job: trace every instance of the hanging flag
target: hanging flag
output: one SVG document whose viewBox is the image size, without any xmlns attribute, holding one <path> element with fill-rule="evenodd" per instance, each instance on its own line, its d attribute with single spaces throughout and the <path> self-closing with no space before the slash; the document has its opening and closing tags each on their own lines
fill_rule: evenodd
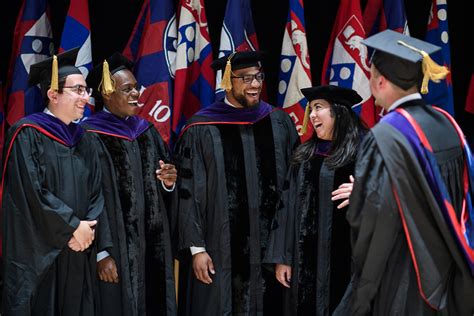
<svg viewBox="0 0 474 316">
<path fill-rule="evenodd" d="M 202 107 L 206 107 L 213 102 L 214 98 L 215 75 L 210 65 L 213 59 L 209 33 L 204 5 L 204 0 L 181 0 L 178 33 L 178 42 L 176 60 L 176 66 L 174 92 L 174 101 L 172 117 L 172 131 L 175 136 L 179 135 L 180 129 L 189 118 Z"/>
<path fill-rule="evenodd" d="M 170 140 L 170 129 L 171 111 L 173 99 L 173 84 L 175 65 L 177 38 L 177 32 L 175 10 L 173 0 L 145 0 L 129 41 L 123 53 L 130 59 L 135 62 L 134 73 L 138 82 L 144 86 L 139 101 L 143 105 L 138 113 L 138 115 L 154 124 L 166 142 Z"/>
<path fill-rule="evenodd" d="M 441 47 L 441 50 L 431 55 L 432 59 L 441 65 L 445 66 L 449 69 L 451 68 L 449 39 L 448 30 L 448 10 L 446 0 L 433 0 L 432 3 L 426 36 L 426 41 L 433 44 Z M 430 82 L 428 87 L 429 93 L 423 97 L 428 103 L 442 108 L 454 116 L 454 108 L 451 75 L 449 73 L 445 80 L 443 80 L 439 83 Z"/>
<path fill-rule="evenodd" d="M 378 114 L 370 91 L 369 84 L 370 68 L 368 62 L 368 54 L 367 47 L 360 42 L 365 38 L 361 9 L 359 0 L 341 0 L 325 58 L 321 80 L 322 84 L 330 84 L 353 89 L 359 93 L 363 100 L 360 104 L 353 106 L 353 110 L 358 114 L 368 127 L 372 127 L 378 120 Z"/>
<path fill-rule="evenodd" d="M 364 27 L 367 37 L 387 29 L 390 29 L 409 36 L 409 32 L 405 10 L 404 1 L 402 0 L 368 0 L 365 8 L 363 17 L 364 23 Z M 375 116 L 375 123 L 383 116 L 384 112 L 383 108 L 375 106 L 375 112 L 379 114 Z M 370 57 L 371 50 L 369 50 L 369 55 Z"/>
<path fill-rule="evenodd" d="M 289 12 L 283 38 L 282 48 L 280 60 L 280 69 L 278 90 L 277 105 L 281 107 L 288 113 L 295 123 L 298 132 L 303 142 L 309 139 L 313 133 L 313 128 L 308 128 L 304 136 L 301 131 L 303 124 L 305 108 L 307 101 L 302 94 L 300 90 L 311 86 L 310 61 L 306 37 L 303 0 L 290 0 L 289 7 Z"/>
<path fill-rule="evenodd" d="M 254 51 L 259 49 L 258 47 L 257 38 L 253 21 L 250 4 L 250 0 L 228 0 L 225 13 L 221 34 L 219 52 L 219 58 L 230 54 L 235 51 Z M 224 99 L 225 91 L 219 87 L 222 79 L 222 71 L 218 70 L 216 76 L 216 93 L 215 100 Z"/>
<path fill-rule="evenodd" d="M 65 22 L 62 34 L 59 53 L 69 50 L 73 48 L 80 47 L 75 66 L 79 68 L 84 76 L 86 78 L 92 67 L 91 37 L 89 17 L 88 0 L 71 0 Z M 89 116 L 91 111 L 90 107 L 86 107 L 84 114 L 85 117 Z"/>
<path fill-rule="evenodd" d="M 468 90 L 465 108 L 465 111 L 470 113 L 474 114 L 474 74 L 472 74 L 469 87 Z"/>
<path fill-rule="evenodd" d="M 54 50 L 51 27 L 47 10 L 47 0 L 24 0 L 21 7 L 14 30 L 13 45 L 8 76 L 7 97 L 8 102 L 6 107 L 7 121 L 10 126 L 24 116 L 44 110 L 45 105 L 38 86 L 28 87 L 28 76 L 31 65 L 39 62 L 51 56 Z"/>
<path fill-rule="evenodd" d="M 390 29 L 409 36 L 409 32 L 405 10 L 404 1 L 402 0 L 368 0 L 365 8 L 363 17 L 364 23 L 364 28 L 369 37 L 370 36 L 386 29 Z"/>
</svg>

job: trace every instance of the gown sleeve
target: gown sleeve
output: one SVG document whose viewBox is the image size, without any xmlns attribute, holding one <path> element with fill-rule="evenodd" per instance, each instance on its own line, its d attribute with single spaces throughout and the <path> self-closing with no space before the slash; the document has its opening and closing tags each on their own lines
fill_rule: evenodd
<svg viewBox="0 0 474 316">
<path fill-rule="evenodd" d="M 295 239 L 295 229 L 298 206 L 298 186 L 299 165 L 292 165 L 289 170 L 286 179 L 284 183 L 280 201 L 278 204 L 276 213 L 272 223 L 269 243 L 265 257 L 264 262 L 278 264 L 292 265 Z"/>
<path fill-rule="evenodd" d="M 190 127 L 183 135 L 179 141 L 176 148 L 176 162 L 179 176 L 178 181 L 178 193 L 179 197 L 178 212 L 179 250 L 187 249 L 192 246 L 197 247 L 205 247 L 206 218 L 207 190 L 207 183 L 206 168 L 201 145 L 202 135 L 201 127 Z"/>
<path fill-rule="evenodd" d="M 40 137 L 40 133 L 30 128 L 26 128 L 19 132 L 12 145 L 11 152 L 8 158 L 6 180 L 11 187 L 8 194 L 10 195 L 11 207 L 5 207 L 5 200 L 4 203 L 4 213 L 9 212 L 8 216 L 14 221 L 14 217 L 20 216 L 27 222 L 36 227 L 30 231 L 41 232 L 43 239 L 51 246 L 55 248 L 60 249 L 68 242 L 76 228 L 79 226 L 80 219 L 74 215 L 74 211 L 60 199 L 53 194 L 43 183 L 43 176 L 47 170 L 41 165 L 38 157 L 42 151 L 47 150 L 42 144 Z"/>
<path fill-rule="evenodd" d="M 373 135 L 369 133 L 366 137 L 360 149 L 355 169 L 355 182 L 347 215 L 347 219 L 351 227 L 351 240 L 353 261 L 354 279 L 352 298 L 352 315 L 365 315 L 370 313 L 372 302 L 378 290 L 384 271 L 388 259 L 398 238 L 401 238 L 401 223 L 396 207 L 396 202 L 393 196 L 388 172 L 385 166 Z"/>
</svg>

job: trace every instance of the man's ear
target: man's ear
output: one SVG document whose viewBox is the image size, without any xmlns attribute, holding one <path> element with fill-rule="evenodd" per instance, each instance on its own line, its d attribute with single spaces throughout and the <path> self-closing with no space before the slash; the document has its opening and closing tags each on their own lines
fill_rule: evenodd
<svg viewBox="0 0 474 316">
<path fill-rule="evenodd" d="M 57 100 L 58 96 L 58 92 L 54 90 L 50 89 L 47 91 L 47 95 L 51 103 L 57 104 L 55 103 L 59 102 Z"/>
<path fill-rule="evenodd" d="M 111 94 L 106 94 L 102 93 L 102 96 L 104 103 L 108 103 L 109 102 L 111 98 Z"/>
</svg>

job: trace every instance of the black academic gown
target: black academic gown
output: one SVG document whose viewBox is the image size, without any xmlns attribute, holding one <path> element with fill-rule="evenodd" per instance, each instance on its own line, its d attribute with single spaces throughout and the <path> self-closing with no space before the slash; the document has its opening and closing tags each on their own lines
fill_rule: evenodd
<svg viewBox="0 0 474 316">
<path fill-rule="evenodd" d="M 267 244 L 271 221 L 274 215 L 279 192 L 283 184 L 293 149 L 299 140 L 293 123 L 287 114 L 280 110 L 275 110 L 256 123 L 243 125 L 235 124 L 215 124 L 191 125 L 201 118 L 195 117 L 188 123 L 189 127 L 180 138 L 176 148 L 178 171 L 180 176 L 179 195 L 179 241 L 183 254 L 190 256 L 189 246 L 205 247 L 213 261 L 216 273 L 212 277 L 213 283 L 209 285 L 203 284 L 195 278 L 190 262 L 181 258 L 179 305 L 181 315 L 277 315 L 282 312 L 278 303 L 281 298 L 281 289 L 272 273 L 262 270 L 262 260 Z"/>
<path fill-rule="evenodd" d="M 349 226 L 345 218 L 347 208 L 337 209 L 338 203 L 331 202 L 331 192 L 339 187 L 343 183 L 349 182 L 349 176 L 353 174 L 354 162 L 336 170 L 328 168 L 325 162 L 326 156 L 316 155 L 309 160 L 298 164 L 293 164 L 289 171 L 273 226 L 265 262 L 292 266 L 291 289 L 285 289 L 284 307 L 285 315 L 325 315 L 332 314 L 341 301 L 350 282 L 351 268 L 351 256 Z"/>
<path fill-rule="evenodd" d="M 5 148 L 9 153 L 5 160 L 6 166 L 2 208 L 3 216 L 3 254 L 4 270 L 3 315 L 79 315 L 84 316 L 95 315 L 96 301 L 94 294 L 96 275 L 96 251 L 95 242 L 86 251 L 80 252 L 71 251 L 67 244 L 79 224 L 80 220 L 97 220 L 104 206 L 101 190 L 101 176 L 97 153 L 88 135 L 84 135 L 77 145 L 68 147 L 32 127 L 23 127 L 23 123 L 36 124 L 23 119 L 16 123 L 9 131 Z M 101 225 L 100 220 L 96 229 Z"/>
<path fill-rule="evenodd" d="M 176 190 L 170 193 L 163 190 L 160 180 L 156 179 L 155 171 L 159 166 L 159 160 L 170 162 L 168 150 L 159 133 L 150 124 L 147 130 L 134 140 L 121 138 L 116 135 L 99 133 L 85 121 L 82 126 L 95 137 L 94 146 L 98 149 L 102 171 L 102 182 L 107 216 L 112 237 L 113 245 L 102 250 L 107 250 L 115 261 L 119 277 L 119 284 L 99 281 L 101 315 L 176 315 L 176 300 L 173 269 L 173 256 L 171 232 L 176 213 L 172 211 L 176 204 Z"/>
<path fill-rule="evenodd" d="M 410 146 L 403 135 L 390 125 L 382 122 L 375 126 L 368 135 L 362 145 L 356 166 L 355 183 L 347 216 L 352 229 L 351 235 L 354 263 L 355 280 L 352 301 L 352 315 L 472 315 L 474 311 L 474 281 L 457 245 L 446 225 L 436 202 Z M 402 105 L 421 126 L 433 148 L 436 160 L 453 202 L 456 213 L 461 209 L 463 158 L 459 139 L 453 127 L 441 113 L 437 112 L 420 100 L 415 100 Z M 402 225 L 402 221 L 393 190 L 394 186 L 398 187 L 399 201 L 404 212 L 406 220 L 413 221 L 419 228 L 414 232 L 412 241 L 417 250 L 418 266 L 424 288 L 429 290 L 427 298 L 439 311 L 429 307 L 420 294 L 414 264 Z"/>
</svg>

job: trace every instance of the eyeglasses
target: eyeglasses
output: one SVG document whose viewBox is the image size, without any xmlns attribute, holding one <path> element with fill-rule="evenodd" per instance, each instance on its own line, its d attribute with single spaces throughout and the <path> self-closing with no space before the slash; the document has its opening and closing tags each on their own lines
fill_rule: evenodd
<svg viewBox="0 0 474 316">
<path fill-rule="evenodd" d="M 258 72 L 260 73 L 252 74 L 248 74 L 241 76 L 231 76 L 231 78 L 240 78 L 245 84 L 249 84 L 253 82 L 254 79 L 261 83 L 264 80 L 265 76 L 263 72 Z"/>
<path fill-rule="evenodd" d="M 135 86 L 128 86 L 124 88 L 119 90 L 121 92 L 125 94 L 129 94 L 134 90 L 138 92 L 140 92 L 141 87 L 137 85 Z"/>
<path fill-rule="evenodd" d="M 81 96 L 85 96 L 86 93 L 89 97 L 92 93 L 93 89 L 86 86 L 80 85 L 75 85 L 73 86 L 64 86 L 63 89 L 66 88 L 70 89 L 75 93 Z"/>
</svg>

